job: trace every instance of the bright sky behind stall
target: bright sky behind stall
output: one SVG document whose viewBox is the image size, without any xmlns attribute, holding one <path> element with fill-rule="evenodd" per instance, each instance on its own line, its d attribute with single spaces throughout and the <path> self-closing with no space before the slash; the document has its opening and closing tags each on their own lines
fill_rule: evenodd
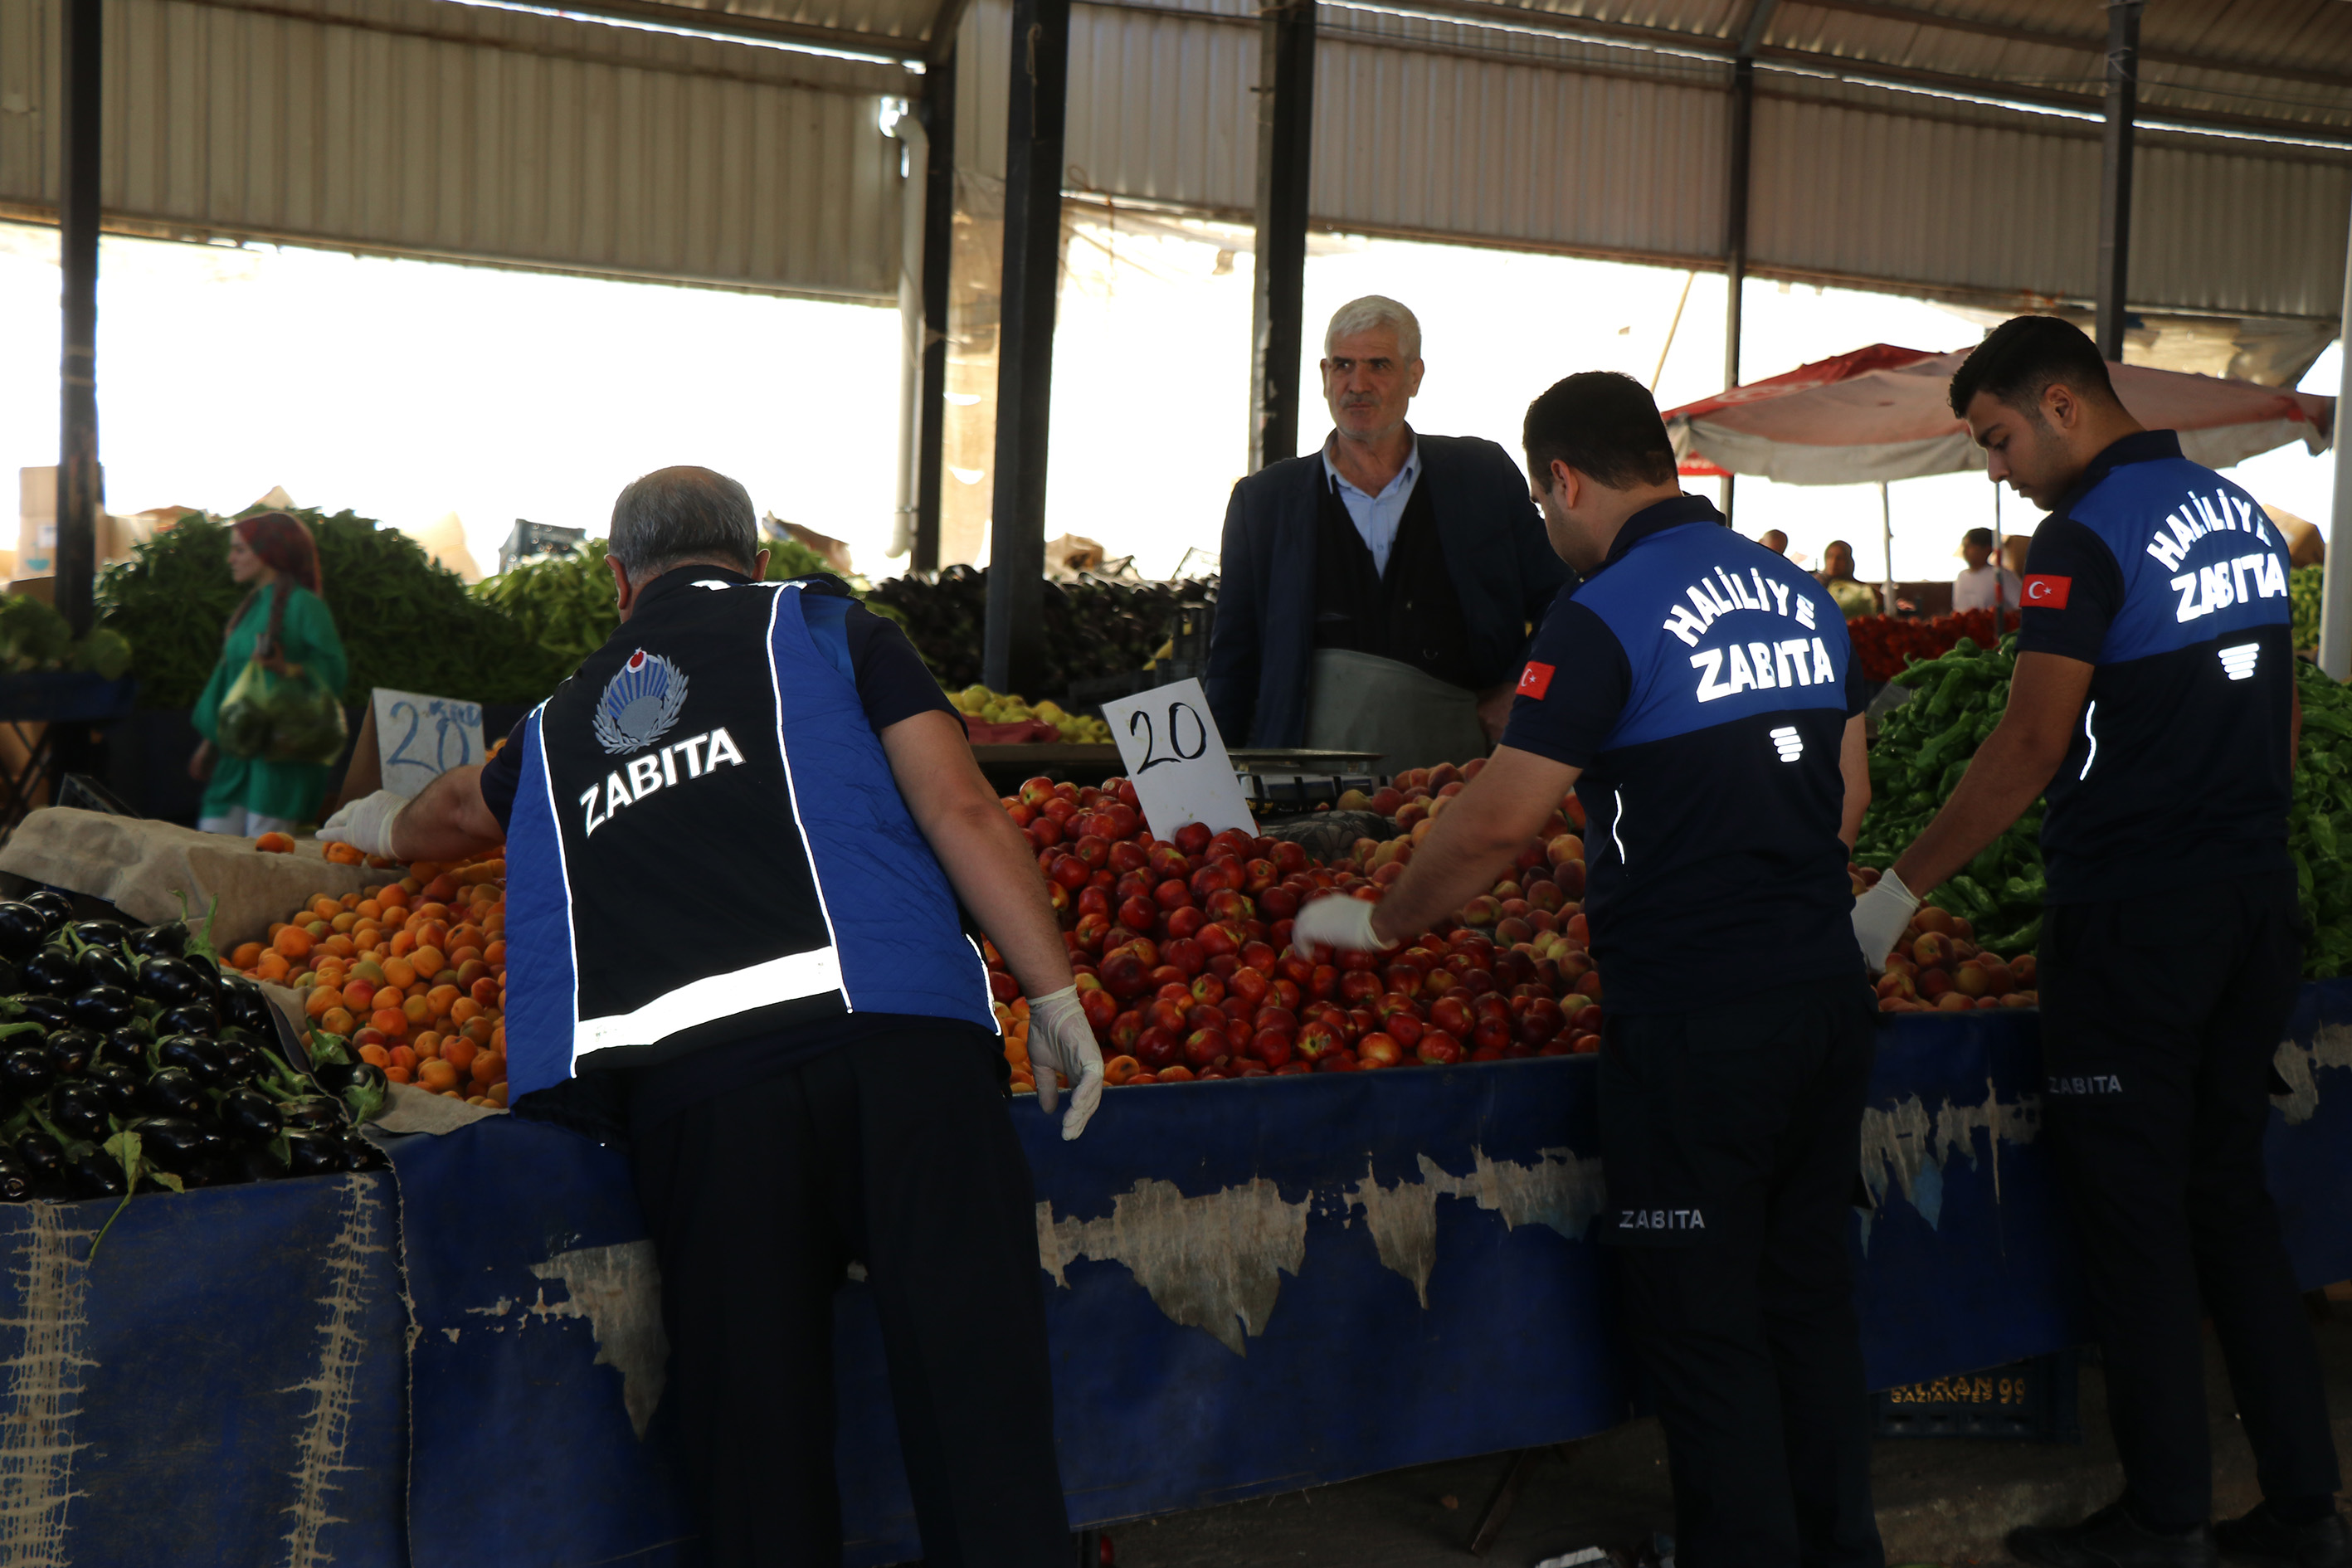
<svg viewBox="0 0 2352 1568">
<path fill-rule="evenodd" d="M 742 479 L 761 508 L 850 542 L 861 570 L 882 575 L 895 494 L 898 319 L 892 310 L 263 246 L 190 245 L 109 237 L 102 240 L 100 309 L 100 430 L 110 509 L 122 514 L 168 503 L 233 511 L 280 485 L 300 504 L 351 509 L 416 532 L 454 510 L 485 569 L 518 517 L 604 532 L 613 496 L 634 475 L 667 463 L 701 462 Z M 1075 224 L 1056 346 L 1048 532 L 1091 536 L 1151 574 L 1170 572 L 1190 546 L 1214 552 L 1226 495 L 1244 461 L 1251 258 L 1183 234 L 1119 232 L 1083 216 Z M 1340 301 L 1370 291 L 1402 298 L 1423 318 L 1429 374 L 1413 416 L 1428 431 L 1488 436 L 1514 451 L 1525 405 L 1551 380 L 1580 368 L 1617 368 L 1652 383 L 1667 407 L 1719 388 L 1725 284 L 1721 275 L 1410 242 L 1318 237 L 1305 280 L 1310 334 L 1304 440 L 1328 428 L 1311 383 L 1321 323 Z M 1750 280 L 1744 371 L 1751 381 L 1873 341 L 1942 352 L 1976 342 L 1983 323 L 1917 299 Z M 58 268 L 55 229 L 0 224 L 0 476 L 56 458 Z M 1745 533 L 1779 526 L 1809 559 L 1832 536 L 1851 539 L 1865 579 L 1881 572 L 1876 487 L 1791 487 L 1741 480 L 1737 521 Z M 1960 530 L 1993 521 L 1992 487 L 1977 476 L 1908 480 L 1894 488 L 1898 576 L 1949 577 Z M 2234 471 L 2261 500 L 2326 525 L 2332 460 L 2294 447 L 2263 455 Z M 2302 384 L 2332 394 L 2339 349 L 2330 349 Z M 2001 502 L 2004 531 L 2026 531 L 2035 516 L 2011 495 Z"/>
</svg>

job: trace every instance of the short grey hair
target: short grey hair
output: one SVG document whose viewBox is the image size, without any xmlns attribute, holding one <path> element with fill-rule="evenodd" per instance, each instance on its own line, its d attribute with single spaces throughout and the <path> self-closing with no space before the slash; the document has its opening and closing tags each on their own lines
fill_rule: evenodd
<svg viewBox="0 0 2352 1568">
<path fill-rule="evenodd" d="M 671 467 L 642 476 L 624 489 L 614 505 L 607 549 L 635 581 L 640 583 L 686 562 L 722 561 L 750 574 L 756 563 L 759 543 L 754 510 L 747 490 L 738 481 L 705 468 Z"/>
<path fill-rule="evenodd" d="M 1403 358 L 1408 362 L 1421 357 L 1422 336 L 1420 325 L 1413 312 L 1402 303 L 1387 297 L 1374 295 L 1359 298 L 1341 306 L 1329 321 L 1324 348 L 1328 358 L 1337 339 L 1385 326 L 1396 333 Z"/>
</svg>

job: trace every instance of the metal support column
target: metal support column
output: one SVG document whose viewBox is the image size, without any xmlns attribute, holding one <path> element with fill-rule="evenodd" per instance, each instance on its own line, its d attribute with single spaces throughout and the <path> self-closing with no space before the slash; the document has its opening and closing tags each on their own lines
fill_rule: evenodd
<svg viewBox="0 0 2352 1568">
<path fill-rule="evenodd" d="M 1744 284 L 1747 271 L 1751 177 L 1755 54 L 1779 0 L 1755 0 L 1734 64 L 1728 119 L 1729 145 L 1727 164 L 1726 218 L 1727 307 L 1724 384 L 1727 388 L 1741 384 L 1741 350 Z M 1727 521 L 1733 513 L 1736 476 L 1727 475 L 1723 481 L 1723 508 Z"/>
<path fill-rule="evenodd" d="M 1251 472 L 1297 454 L 1303 343 L 1303 280 L 1310 184 L 1317 17 L 1314 0 L 1286 0 L 1261 12 L 1260 82 L 1257 90 L 1258 144 L 1252 367 L 1253 398 L 1248 467 Z"/>
<path fill-rule="evenodd" d="M 1893 542 L 1890 485 L 1885 481 L 1879 481 L 1882 504 L 1882 535 L 1884 556 L 1883 604 L 1881 613 L 1891 616 L 1896 613 L 1897 582 L 1893 558 Z"/>
<path fill-rule="evenodd" d="M 929 140 L 922 261 L 922 308 L 923 333 L 916 509 L 910 565 L 917 570 L 934 570 L 939 565 L 947 375 L 950 274 L 952 261 L 957 59 L 951 49 L 943 60 L 933 62 L 924 79 L 925 93 L 915 108 Z"/>
<path fill-rule="evenodd" d="M 983 681 L 992 689 L 1031 694 L 1043 667 L 1043 568 L 1052 359 L 1060 258 L 1061 188 L 1067 78 L 1070 0 L 1015 0 L 1013 9 L 1012 82 L 1009 96 L 998 392 Z"/>
<path fill-rule="evenodd" d="M 2339 395 L 2336 402 L 2333 442 L 2334 475 L 2329 531 L 2324 570 L 2320 663 L 2322 669 L 2339 682 L 2352 677 L 2352 458 L 2347 457 L 2347 411 L 2352 409 L 2352 231 L 2348 229 L 2342 312 L 2339 318 Z"/>
<path fill-rule="evenodd" d="M 103 0 L 63 0 L 64 22 L 61 236 L 62 320 L 60 450 L 56 504 L 57 535 L 54 600 L 77 637 L 87 634 L 92 620 L 98 518 L 102 504 L 95 374 L 101 125 L 100 110 Z"/>
<path fill-rule="evenodd" d="M 2108 38 L 2105 67 L 2105 107 L 2097 257 L 2095 339 L 2102 356 L 2114 363 L 2122 361 L 2127 292 L 2139 25 L 2144 0 L 2108 0 Z"/>
</svg>

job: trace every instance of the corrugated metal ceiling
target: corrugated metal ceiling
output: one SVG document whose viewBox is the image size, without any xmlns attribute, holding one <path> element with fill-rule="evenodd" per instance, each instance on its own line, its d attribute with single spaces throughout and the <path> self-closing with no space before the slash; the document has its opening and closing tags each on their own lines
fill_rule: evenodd
<svg viewBox="0 0 2352 1568">
<path fill-rule="evenodd" d="M 164 0 L 115 0 L 107 6 L 101 204 L 110 224 L 173 236 L 248 237 L 857 299 L 895 298 L 900 210 L 898 145 L 879 131 L 877 93 L 905 79 L 893 67 L 429 0 L 318 0 L 319 11 Z M 54 128 L 60 58 L 57 6 L 43 0 L 0 0 L 0 203 L 19 210 L 54 209 L 60 170 Z"/>
<path fill-rule="evenodd" d="M 2105 29 L 2104 0 L 1785 0 L 1764 32 L 1758 58 L 1789 68 L 1865 73 L 1888 80 L 2075 107 L 2095 105 L 2103 79 Z M 2344 0 L 2153 0 L 2143 21 L 2142 101 L 2145 114 L 2221 125 L 2352 139 L 2352 6 Z M 962 0 L 729 0 L 711 5 L 678 0 L 590 0 L 582 10 L 668 17 L 688 25 L 804 35 L 813 41 L 940 57 L 947 34 L 964 13 Z M 1616 42 L 1731 57 L 1756 0 L 1381 0 L 1383 9 L 1506 22 Z M 1249 15 L 1236 0 L 1199 0 L 1174 8 Z"/>
<path fill-rule="evenodd" d="M 1728 68 L 1719 58 L 1513 27 L 1328 5 L 1319 45 L 1311 214 L 1327 227 L 1706 266 L 1721 265 Z M 2080 301 L 2093 294 L 2100 127 L 2087 119 L 1805 72 L 1767 68 L 1759 75 L 1750 266 L 1768 274 L 1896 287 L 1993 302 Z M 1071 190 L 1244 217 L 1254 204 L 1257 27 L 1228 0 L 1196 0 L 1199 9 L 1124 0 L 1086 0 L 1074 8 L 1066 183 Z M 2145 131 L 2140 138 L 2132 302 L 2147 310 L 2321 317 L 2334 315 L 2340 294 L 2352 155 L 2224 136 Z M 1008 0 L 982 0 L 964 26 L 958 146 L 967 169 L 1000 174 L 1010 25 Z M 1641 14 L 1648 22 L 1729 24 L 1727 4 L 1669 16 L 1662 3 Z"/>
</svg>

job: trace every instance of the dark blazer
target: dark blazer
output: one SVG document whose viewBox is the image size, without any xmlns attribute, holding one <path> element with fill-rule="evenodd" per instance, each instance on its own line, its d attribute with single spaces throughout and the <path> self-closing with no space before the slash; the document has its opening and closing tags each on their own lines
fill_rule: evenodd
<svg viewBox="0 0 2352 1568">
<path fill-rule="evenodd" d="M 1280 461 L 1236 482 L 1223 525 L 1220 586 L 1204 687 L 1221 734 L 1228 747 L 1297 747 L 1305 738 L 1315 613 L 1318 524 L 1325 479 L 1321 448 L 1306 456 Z M 1517 679 L 1528 643 L 1529 624 L 1539 623 L 1571 573 L 1551 550 L 1522 472 L 1503 447 L 1486 439 L 1419 435 L 1420 489 L 1427 492 L 1466 625 L 1471 658 L 1481 689 Z"/>
</svg>

